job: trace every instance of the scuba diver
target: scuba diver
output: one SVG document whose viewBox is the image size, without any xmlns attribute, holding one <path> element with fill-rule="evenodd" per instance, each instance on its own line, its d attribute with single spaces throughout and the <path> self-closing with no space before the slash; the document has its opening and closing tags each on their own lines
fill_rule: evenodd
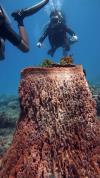
<svg viewBox="0 0 100 178">
<path fill-rule="evenodd" d="M 19 30 L 19 34 L 18 34 L 13 30 L 11 26 L 8 18 L 4 9 L 0 6 L 0 60 L 3 60 L 5 57 L 4 53 L 5 51 L 5 40 L 8 40 L 9 41 L 19 49 L 23 52 L 28 52 L 29 50 L 29 44 L 27 34 L 24 27 L 23 19 L 28 16 L 30 16 L 37 12 L 49 2 L 49 0 L 42 0 L 41 2 L 29 8 L 24 9 L 16 11 L 11 14 L 14 19 L 15 20 L 17 21 Z"/>
<path fill-rule="evenodd" d="M 64 16 L 62 12 L 58 10 L 55 10 L 51 12 L 50 17 L 50 21 L 47 26 L 46 24 L 45 30 L 43 34 L 40 38 L 37 44 L 37 47 L 42 47 L 42 44 L 46 37 L 48 37 L 50 45 L 51 45 L 51 49 L 47 53 L 53 57 L 54 54 L 57 48 L 62 47 L 63 49 L 63 55 L 66 56 L 67 56 L 67 53 L 70 49 L 70 45 L 76 42 L 77 40 L 78 42 L 78 37 L 76 35 L 74 31 L 73 31 L 66 25 Z M 70 35 L 71 37 L 68 36 Z"/>
</svg>

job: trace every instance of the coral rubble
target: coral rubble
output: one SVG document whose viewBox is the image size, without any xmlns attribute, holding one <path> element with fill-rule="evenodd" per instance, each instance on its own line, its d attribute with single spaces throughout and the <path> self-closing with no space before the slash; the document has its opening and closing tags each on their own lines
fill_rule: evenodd
<svg viewBox="0 0 100 178">
<path fill-rule="evenodd" d="M 5 95 L 0 95 L 0 157 L 2 157 L 2 156 L 9 147 L 11 143 L 13 134 L 16 126 L 16 123 L 19 117 L 20 110 L 19 106 L 18 97 L 16 96 L 10 95 L 12 96 L 8 95 L 9 96 Z"/>
<path fill-rule="evenodd" d="M 20 105 L 21 109 L 21 113 L 16 129 L 13 139 L 12 144 L 10 148 L 4 156 L 1 164 L 0 171 L 0 178 L 100 178 L 100 121 L 96 119 L 96 105 L 94 100 L 90 91 L 81 66 L 77 66 L 70 68 L 63 67 L 43 68 L 29 68 L 22 71 L 22 76 L 19 89 Z"/>
</svg>

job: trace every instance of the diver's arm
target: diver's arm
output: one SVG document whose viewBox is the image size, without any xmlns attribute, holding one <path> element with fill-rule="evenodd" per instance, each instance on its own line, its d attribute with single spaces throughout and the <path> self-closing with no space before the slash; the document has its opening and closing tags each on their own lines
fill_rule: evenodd
<svg viewBox="0 0 100 178">
<path fill-rule="evenodd" d="M 75 35 L 75 32 L 68 27 L 66 27 L 66 32 L 70 34 L 71 36 Z"/>
<path fill-rule="evenodd" d="M 42 36 L 40 38 L 38 42 L 43 43 L 43 42 L 47 36 L 48 34 L 48 29 L 46 29 Z"/>
<path fill-rule="evenodd" d="M 46 27 L 45 30 L 43 34 L 39 39 L 37 43 L 37 47 L 41 48 L 39 47 L 41 47 L 43 42 L 48 35 L 48 32 L 49 28 L 48 27 L 49 25 L 44 26 Z"/>
<path fill-rule="evenodd" d="M 70 43 L 74 44 L 73 43 L 78 41 L 78 38 L 75 32 L 70 29 L 71 28 L 66 27 L 66 32 L 70 34 L 71 35 L 70 42 Z"/>
<path fill-rule="evenodd" d="M 42 46 L 43 41 L 44 41 L 48 34 L 47 31 L 45 31 L 38 41 L 36 45 L 37 45 L 37 47 L 41 48 Z"/>
</svg>

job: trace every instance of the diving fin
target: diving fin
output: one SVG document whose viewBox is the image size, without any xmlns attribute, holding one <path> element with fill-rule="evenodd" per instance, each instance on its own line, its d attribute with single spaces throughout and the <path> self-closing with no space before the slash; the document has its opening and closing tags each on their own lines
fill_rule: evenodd
<svg viewBox="0 0 100 178">
<path fill-rule="evenodd" d="M 35 5 L 29 8 L 26 8 L 24 11 L 25 16 L 29 16 L 32 15 L 37 12 L 46 5 L 49 1 L 50 0 L 42 0 L 42 1 Z"/>
<path fill-rule="evenodd" d="M 17 11 L 12 13 L 13 14 L 11 14 L 13 18 L 14 16 L 14 19 L 18 21 L 20 18 L 23 19 L 28 16 L 30 16 L 36 13 L 37 12 L 49 2 L 49 0 L 42 0 L 41 2 L 35 5 L 28 8 L 27 8 L 20 10 Z"/>
</svg>

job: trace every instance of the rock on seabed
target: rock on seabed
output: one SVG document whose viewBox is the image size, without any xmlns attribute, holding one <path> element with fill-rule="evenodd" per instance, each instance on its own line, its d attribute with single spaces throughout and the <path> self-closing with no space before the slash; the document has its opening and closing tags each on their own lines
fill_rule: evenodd
<svg viewBox="0 0 100 178">
<path fill-rule="evenodd" d="M 100 178 L 100 122 L 96 118 L 96 107 L 95 102 L 93 99 L 83 72 L 82 66 L 77 66 L 75 67 L 32 68 L 24 69 L 21 74 L 21 78 L 19 90 L 19 95 L 21 111 L 20 117 L 13 138 L 12 144 L 10 148 L 6 153 L 3 158 L 1 165 L 0 172 L 0 178 Z"/>
</svg>

